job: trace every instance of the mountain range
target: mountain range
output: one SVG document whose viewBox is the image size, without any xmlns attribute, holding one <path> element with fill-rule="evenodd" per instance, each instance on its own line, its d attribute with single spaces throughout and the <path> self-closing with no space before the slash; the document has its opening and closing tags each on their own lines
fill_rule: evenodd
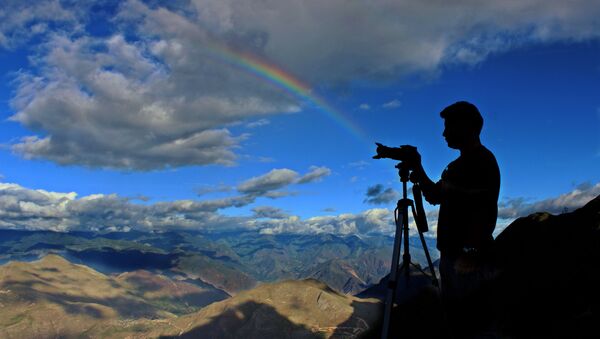
<svg viewBox="0 0 600 339">
<path fill-rule="evenodd" d="M 115 274 L 139 270 L 148 270 L 205 287 L 209 286 L 232 295 L 256 286 L 260 282 L 274 282 L 286 279 L 314 278 L 324 282 L 337 291 L 346 294 L 355 294 L 378 282 L 389 271 L 393 239 L 387 236 L 380 235 L 364 238 L 326 234 L 306 235 L 298 234 L 264 235 L 254 231 L 224 232 L 210 232 L 177 231 L 154 233 L 133 231 L 105 233 L 79 232 L 64 233 L 47 231 L 26 231 L 0 230 L 0 264 L 12 260 L 29 261 L 38 259 L 49 253 L 58 254 L 72 262 L 86 265 L 106 274 Z M 411 239 L 413 258 L 424 261 L 423 251 L 416 239 Z"/>
<path fill-rule="evenodd" d="M 266 235 L 251 231 L 208 233 L 181 231 L 160 233 L 130 232 L 108 233 L 29 231 L 1 230 L 0 238 L 0 338 L 108 337 L 113 338 L 183 337 L 232 338 L 344 338 L 377 337 L 380 331 L 382 307 L 391 255 L 392 239 L 383 235 L 364 238 L 326 234 L 308 235 Z M 600 195 L 580 209 L 559 215 L 537 213 L 516 220 L 496 238 L 494 249 L 498 272 L 494 285 L 496 336 L 509 338 L 598 337 L 600 318 L 600 210 Z M 427 278 L 416 272 L 410 287 L 399 284 L 391 332 L 406 338 L 444 338 L 443 318 L 438 293 Z M 411 239 L 413 262 L 423 262 L 418 239 Z"/>
<path fill-rule="evenodd" d="M 283 337 L 321 338 L 340 335 L 353 337 L 370 330 L 380 317 L 380 302 L 376 299 L 362 299 L 338 293 L 324 284 L 313 279 L 267 283 L 218 302 L 212 302 L 224 297 L 212 291 L 145 271 L 138 271 L 109 276 L 82 265 L 74 264 L 57 255 L 49 254 L 40 260 L 29 262 L 11 262 L 0 267 L 0 338 L 46 338 L 97 337 L 138 338 L 179 336 L 193 338 L 268 338 Z M 209 306 L 199 308 L 209 302 Z"/>
</svg>

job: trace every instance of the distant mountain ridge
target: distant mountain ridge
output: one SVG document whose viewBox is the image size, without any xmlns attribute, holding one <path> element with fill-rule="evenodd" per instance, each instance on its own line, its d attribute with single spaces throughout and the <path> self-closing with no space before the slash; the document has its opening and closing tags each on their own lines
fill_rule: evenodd
<svg viewBox="0 0 600 339">
<path fill-rule="evenodd" d="M 201 285 L 208 284 L 232 295 L 254 287 L 259 282 L 270 282 L 288 279 L 318 278 L 339 292 L 350 294 L 355 294 L 380 280 L 389 270 L 393 238 L 386 236 L 375 236 L 364 238 L 328 234 L 306 235 L 298 234 L 262 235 L 255 231 L 225 232 L 210 232 L 173 231 L 161 233 L 151 233 L 135 231 L 99 234 L 90 232 L 61 233 L 48 231 L 24 231 L 0 230 L 0 264 L 12 260 L 32 261 L 50 253 L 59 254 L 73 262 L 84 264 L 106 274 L 115 274 L 138 270 L 146 270 L 172 276 L 182 276 Z M 424 259 L 419 243 L 413 252 L 413 257 Z"/>
</svg>

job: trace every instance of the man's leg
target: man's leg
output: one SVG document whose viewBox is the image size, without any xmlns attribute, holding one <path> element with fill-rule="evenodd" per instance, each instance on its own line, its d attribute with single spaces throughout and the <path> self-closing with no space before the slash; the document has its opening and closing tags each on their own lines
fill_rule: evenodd
<svg viewBox="0 0 600 339">
<path fill-rule="evenodd" d="M 456 270 L 456 263 L 459 258 L 458 256 L 442 255 L 440 262 L 441 287 L 443 307 L 450 331 L 454 338 L 469 338 L 481 331 L 480 327 L 487 327 L 484 322 L 489 321 L 488 298 L 487 291 L 482 289 L 484 270 L 480 267 L 468 273 L 461 273 Z"/>
<path fill-rule="evenodd" d="M 461 317 L 460 313 L 460 301 L 458 296 L 456 271 L 454 267 L 456 262 L 456 256 L 442 254 L 440 260 L 440 264 L 439 268 L 441 281 L 441 290 L 442 304 L 445 322 L 446 322 L 445 327 L 450 331 L 451 337 L 459 338 Z"/>
</svg>

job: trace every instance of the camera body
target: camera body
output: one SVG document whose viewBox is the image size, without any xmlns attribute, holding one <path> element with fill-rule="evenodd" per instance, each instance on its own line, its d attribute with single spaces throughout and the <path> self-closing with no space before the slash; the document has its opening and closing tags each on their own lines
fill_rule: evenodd
<svg viewBox="0 0 600 339">
<path fill-rule="evenodd" d="M 420 156 L 418 152 L 416 147 L 411 145 L 403 145 L 399 147 L 390 147 L 383 145 L 379 143 L 376 143 L 377 147 L 377 154 L 372 158 L 377 159 L 387 158 L 407 163 L 405 164 L 415 165 L 420 162 Z"/>
</svg>

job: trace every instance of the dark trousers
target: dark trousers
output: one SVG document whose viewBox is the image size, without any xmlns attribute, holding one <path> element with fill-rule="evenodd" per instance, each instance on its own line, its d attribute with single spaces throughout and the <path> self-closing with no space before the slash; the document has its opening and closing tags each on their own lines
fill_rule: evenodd
<svg viewBox="0 0 600 339">
<path fill-rule="evenodd" d="M 456 268 L 461 260 L 464 264 L 465 254 L 446 254 L 442 253 L 440 263 L 442 301 L 448 328 L 454 338 L 460 339 L 467 338 L 482 338 L 493 337 L 493 329 L 494 315 L 492 302 L 493 298 L 493 282 L 495 275 L 495 270 L 491 262 L 480 258 L 470 258 L 471 268 L 470 272 L 462 272 Z"/>
</svg>

